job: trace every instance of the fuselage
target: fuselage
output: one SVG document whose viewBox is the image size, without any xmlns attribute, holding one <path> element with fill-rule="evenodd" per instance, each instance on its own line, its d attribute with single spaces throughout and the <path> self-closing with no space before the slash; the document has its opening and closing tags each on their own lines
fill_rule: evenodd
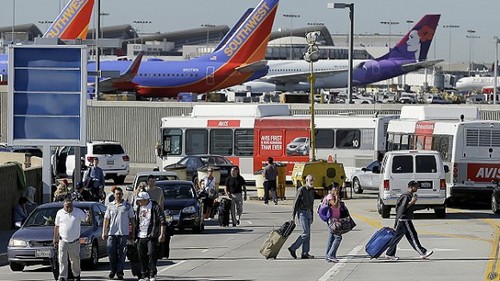
<svg viewBox="0 0 500 281">
<path fill-rule="evenodd" d="M 484 88 L 493 88 L 494 86 L 494 77 L 464 77 L 457 80 L 455 88 L 459 91 L 480 91 Z M 497 78 L 497 87 L 500 86 L 500 78 Z"/>
</svg>

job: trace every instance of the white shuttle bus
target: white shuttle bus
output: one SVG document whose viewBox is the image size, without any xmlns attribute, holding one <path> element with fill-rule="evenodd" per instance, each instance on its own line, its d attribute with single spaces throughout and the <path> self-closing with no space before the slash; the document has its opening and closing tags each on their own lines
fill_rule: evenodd
<svg viewBox="0 0 500 281">
<path fill-rule="evenodd" d="M 449 166 L 450 172 L 446 174 L 447 190 L 447 197 L 471 199 L 480 198 L 490 198 L 494 185 L 492 181 L 500 179 L 500 121 L 480 120 L 479 109 L 475 107 L 410 106 L 403 107 L 399 120 L 390 120 L 388 128 L 387 151 L 412 149 L 421 150 L 434 150 L 439 151 L 445 165 Z"/>
<path fill-rule="evenodd" d="M 162 118 L 159 155 L 161 159 L 161 167 L 177 162 L 185 156 L 195 154 L 218 154 L 224 156 L 240 167 L 241 175 L 248 180 L 255 180 L 254 174 L 264 166 L 268 157 L 273 157 L 276 162 L 287 163 L 287 176 L 291 174 L 295 162 L 309 162 L 310 136 L 310 116 L 306 115 L 292 116 L 286 104 L 216 105 L 195 105 L 190 116 Z M 316 115 L 316 158 L 343 163 L 346 170 L 346 179 L 350 179 L 350 173 L 367 165 L 385 153 L 387 127 L 390 120 L 398 117 L 394 116 L 321 115 Z"/>
</svg>

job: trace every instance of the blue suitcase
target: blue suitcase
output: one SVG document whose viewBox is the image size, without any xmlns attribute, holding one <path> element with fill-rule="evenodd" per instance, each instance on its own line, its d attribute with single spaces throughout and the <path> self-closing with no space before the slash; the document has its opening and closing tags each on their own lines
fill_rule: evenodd
<svg viewBox="0 0 500 281">
<path fill-rule="evenodd" d="M 386 251 L 389 246 L 389 241 L 393 238 L 395 234 L 395 230 L 389 227 L 383 227 L 375 232 L 365 247 L 365 250 L 371 258 L 377 258 L 385 251 Z"/>
</svg>

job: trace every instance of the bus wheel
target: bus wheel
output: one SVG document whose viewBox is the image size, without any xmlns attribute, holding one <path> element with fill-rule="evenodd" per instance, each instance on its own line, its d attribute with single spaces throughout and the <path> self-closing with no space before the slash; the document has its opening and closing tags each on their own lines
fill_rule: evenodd
<svg viewBox="0 0 500 281">
<path fill-rule="evenodd" d="M 495 197 L 495 192 L 494 192 L 491 198 L 491 208 L 493 213 L 496 214 L 500 214 L 500 209 L 498 203 L 499 203 L 496 196 Z"/>
</svg>

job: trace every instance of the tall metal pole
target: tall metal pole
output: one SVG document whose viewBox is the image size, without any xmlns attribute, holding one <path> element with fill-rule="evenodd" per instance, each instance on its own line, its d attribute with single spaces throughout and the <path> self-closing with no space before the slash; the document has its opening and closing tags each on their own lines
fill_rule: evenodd
<svg viewBox="0 0 500 281">
<path fill-rule="evenodd" d="M 309 154 L 310 154 L 310 160 L 311 162 L 316 160 L 315 153 L 315 118 L 314 97 L 314 86 L 315 80 L 314 73 L 313 62 L 311 59 L 310 64 L 310 75 L 309 79 L 310 87 L 310 97 L 311 103 L 310 101 L 311 113 L 310 134 L 310 138 L 311 150 Z"/>
<path fill-rule="evenodd" d="M 100 21 L 100 0 L 96 0 L 96 12 L 95 14 L 97 22 L 97 26 L 95 34 L 96 41 L 95 39 L 96 61 L 96 71 L 97 75 L 95 79 L 95 85 L 94 90 L 95 88 L 95 94 L 94 98 L 98 100 L 99 92 L 99 83 L 101 75 L 100 74 L 100 56 L 99 41 Z"/>
<path fill-rule="evenodd" d="M 294 59 L 293 58 L 293 37 L 292 39 L 293 33 L 293 18 L 297 18 L 301 16 L 298 14 L 283 14 L 284 17 L 286 17 L 290 18 L 290 60 Z"/>
<path fill-rule="evenodd" d="M 13 6 L 12 17 L 12 21 L 11 38 L 11 44 L 15 43 L 14 42 L 15 23 L 15 12 L 16 8 L 15 4 L 15 0 L 13 0 Z"/>
<path fill-rule="evenodd" d="M 458 28 L 461 26 L 457 25 L 444 25 L 443 28 L 445 28 L 449 29 L 449 51 L 448 69 L 451 70 L 451 57 L 452 39 L 452 29 L 454 28 Z"/>
<path fill-rule="evenodd" d="M 494 80 L 493 99 L 493 104 L 496 104 L 497 98 L 497 85 L 498 67 L 498 48 L 499 38 L 496 36 L 494 37 L 495 41 L 495 52 L 494 71 Z"/>
<path fill-rule="evenodd" d="M 350 104 L 352 103 L 353 87 L 352 82 L 353 84 L 353 47 L 354 43 L 353 42 L 354 38 L 353 33 L 354 35 L 354 3 L 353 3 L 346 5 L 349 7 L 350 11 L 349 18 L 350 16 L 350 27 L 349 48 L 348 57 L 349 61 L 348 70 L 349 71 L 348 76 L 348 103 Z"/>
</svg>

